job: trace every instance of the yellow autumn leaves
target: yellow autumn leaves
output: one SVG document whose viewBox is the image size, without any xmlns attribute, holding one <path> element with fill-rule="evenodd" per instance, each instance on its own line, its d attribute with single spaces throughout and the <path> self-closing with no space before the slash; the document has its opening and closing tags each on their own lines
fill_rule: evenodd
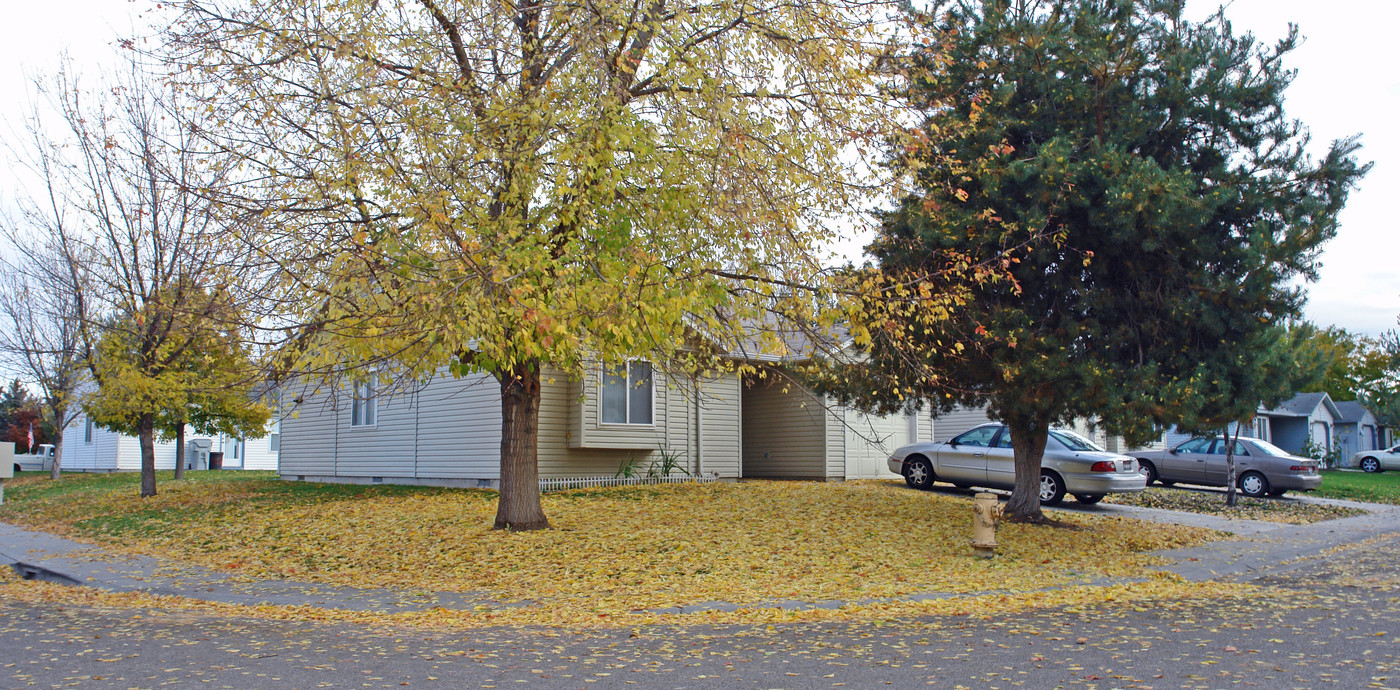
<svg viewBox="0 0 1400 690">
<path fill-rule="evenodd" d="M 254 579 L 285 579 L 346 586 L 465 592 L 487 603 L 479 610 L 452 614 L 458 624 L 528 623 L 573 626 L 675 619 L 664 609 L 718 601 L 757 607 L 740 613 L 711 612 L 682 617 L 707 621 L 784 619 L 794 615 L 762 606 L 780 601 L 850 601 L 859 604 L 837 613 L 803 613 L 801 617 L 891 614 L 967 605 L 880 601 L 917 594 L 1011 592 L 1075 585 L 1103 577 L 1139 577 L 1159 561 L 1146 551 L 1200 543 L 1217 536 L 1207 530 L 1161 525 L 1145 530 L 1130 520 L 1069 516 L 1077 530 L 1003 524 L 998 531 L 999 557 L 990 561 L 974 559 L 968 547 L 972 511 L 967 498 L 915 492 L 892 482 L 807 483 L 767 482 L 582 490 L 546 495 L 543 503 L 557 529 L 527 534 L 487 530 L 495 510 L 494 492 L 354 486 L 327 493 L 322 487 L 266 479 L 168 482 L 161 496 L 141 502 L 129 489 L 77 490 L 52 499 L 18 502 L 0 511 L 0 517 L 96 540 L 115 549 L 170 557 Z M 81 485 L 87 476 L 64 480 Z"/>
</svg>

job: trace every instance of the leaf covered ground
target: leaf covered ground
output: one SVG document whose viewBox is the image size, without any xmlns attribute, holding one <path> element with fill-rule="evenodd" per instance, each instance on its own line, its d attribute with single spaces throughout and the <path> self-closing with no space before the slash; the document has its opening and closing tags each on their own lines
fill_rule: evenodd
<svg viewBox="0 0 1400 690">
<path fill-rule="evenodd" d="M 999 556 L 991 561 L 973 558 L 969 545 L 971 513 L 969 498 L 913 491 L 891 482 L 806 483 L 768 482 L 591 489 L 545 495 L 544 504 L 555 530 L 527 533 L 491 531 L 497 494 L 489 491 L 385 486 L 320 485 L 278 481 L 271 474 L 213 472 L 179 482 L 163 478 L 159 497 L 140 500 L 134 475 L 70 476 L 55 484 L 36 476 L 9 483 L 0 519 L 102 544 L 120 551 L 156 555 L 257 579 L 286 579 L 338 585 L 478 593 L 502 602 L 534 602 L 538 605 L 494 608 L 490 622 L 574 624 L 658 619 L 650 610 L 717 601 L 756 605 L 783 600 L 867 602 L 846 610 L 887 616 L 912 605 L 867 600 L 934 592 L 999 593 L 1071 586 L 1057 598 L 1112 595 L 1107 590 L 1072 595 L 1073 585 L 1104 577 L 1139 577 L 1160 560 L 1144 552 L 1202 543 L 1222 536 L 1208 530 L 1163 525 L 1144 531 L 1133 520 L 1067 515 L 1073 529 L 1003 523 L 998 532 Z M 705 613 L 704 620 L 732 618 L 732 614 Z M 788 615 L 769 610 L 746 619 Z"/>
<path fill-rule="evenodd" d="M 1103 500 L 1107 503 L 1189 512 L 1235 518 L 1293 524 L 1306 524 L 1358 515 L 1367 512 L 1355 508 L 1282 499 L 1260 499 L 1237 496 L 1238 504 L 1233 508 L 1226 505 L 1224 492 L 1187 490 L 1172 488 L 1152 487 L 1146 491 L 1122 494 L 1111 494 Z"/>
</svg>

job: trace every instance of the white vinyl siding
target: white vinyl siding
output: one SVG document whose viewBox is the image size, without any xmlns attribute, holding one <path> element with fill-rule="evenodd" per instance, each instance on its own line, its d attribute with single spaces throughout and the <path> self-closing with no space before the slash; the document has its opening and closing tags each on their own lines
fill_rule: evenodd
<svg viewBox="0 0 1400 690">
<path fill-rule="evenodd" d="M 703 471 L 716 473 L 723 477 L 738 477 L 740 473 L 741 457 L 741 407 L 742 387 L 740 378 L 734 374 L 726 374 L 720 377 L 706 379 L 701 382 L 699 401 L 700 431 L 699 439 L 702 451 L 699 460 L 700 467 Z"/>
<path fill-rule="evenodd" d="M 959 406 L 948 412 L 938 414 L 933 423 L 933 441 L 942 442 L 974 427 L 994 420 L 990 419 L 983 408 Z"/>
</svg>

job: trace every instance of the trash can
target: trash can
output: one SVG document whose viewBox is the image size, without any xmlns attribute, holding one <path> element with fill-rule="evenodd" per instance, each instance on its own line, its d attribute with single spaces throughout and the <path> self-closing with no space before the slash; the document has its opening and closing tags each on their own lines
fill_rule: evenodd
<svg viewBox="0 0 1400 690">
<path fill-rule="evenodd" d="M 222 469 L 222 462 L 224 453 L 220 451 L 209 452 L 208 462 L 210 470 L 217 470 Z"/>
</svg>

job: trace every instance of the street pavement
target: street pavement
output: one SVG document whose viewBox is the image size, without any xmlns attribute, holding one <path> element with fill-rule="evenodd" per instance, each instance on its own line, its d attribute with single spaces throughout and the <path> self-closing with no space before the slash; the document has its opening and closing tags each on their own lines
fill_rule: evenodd
<svg viewBox="0 0 1400 690">
<path fill-rule="evenodd" d="M 1171 554 L 1182 577 L 1250 582 L 1269 588 L 1256 596 L 1138 606 L 1116 602 L 1076 609 L 1052 608 L 990 618 L 950 616 L 872 622 L 710 627 L 654 627 L 582 633 L 494 628 L 451 634 L 342 624 L 233 618 L 183 611 L 113 610 L 0 600 L 0 687 L 155 687 L 168 685 L 249 688 L 372 687 L 710 688 L 947 687 L 1226 688 L 1399 687 L 1400 589 L 1400 511 L 1390 506 L 1366 515 L 1302 527 L 1218 521 L 1206 526 L 1236 528 L 1237 538 Z M 0 526 L 0 553 L 50 574 L 62 573 L 89 586 L 171 593 L 245 603 L 264 597 L 309 597 L 328 606 L 397 610 L 418 604 L 395 592 L 328 591 L 290 583 L 239 583 L 199 570 L 167 571 L 163 562 L 121 558 L 44 535 Z M 1134 510 L 1134 517 L 1167 520 L 1173 517 Z"/>
</svg>

